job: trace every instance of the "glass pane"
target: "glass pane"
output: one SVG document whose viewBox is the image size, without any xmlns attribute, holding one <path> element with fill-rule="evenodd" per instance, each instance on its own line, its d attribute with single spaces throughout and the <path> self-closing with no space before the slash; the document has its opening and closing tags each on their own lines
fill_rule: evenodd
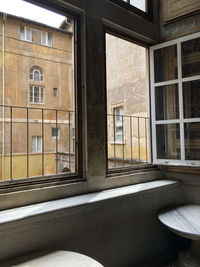
<svg viewBox="0 0 200 267">
<path fill-rule="evenodd" d="M 185 123 L 184 127 L 185 139 L 185 159 L 188 160 L 200 160 L 200 122 L 195 122 L 191 123 Z"/>
<path fill-rule="evenodd" d="M 146 0 L 138 0 L 140 1 L 136 0 L 130 0 L 130 4 L 143 11 L 146 11 Z"/>
<path fill-rule="evenodd" d="M 20 39 L 23 40 L 25 39 L 24 32 L 24 27 L 22 25 L 20 28 Z"/>
<path fill-rule="evenodd" d="M 150 162 L 149 143 L 149 128 L 148 107 L 149 87 L 148 56 L 147 49 L 141 46 L 109 34 L 106 34 L 106 62 L 107 94 L 107 155 L 108 169 L 123 167 L 134 166 L 137 164 L 144 164 Z"/>
<path fill-rule="evenodd" d="M 35 81 L 39 81 L 40 79 L 40 75 L 39 71 L 37 71 L 35 70 L 33 74 L 33 77 L 35 78 L 33 78 Z"/>
<path fill-rule="evenodd" d="M 171 46 L 159 49 L 154 51 L 154 60 L 155 78 L 155 82 L 159 82 L 176 79 L 178 78 L 177 65 L 177 47 L 178 46 L 174 45 L 172 46 Z"/>
<path fill-rule="evenodd" d="M 45 45 L 46 43 L 46 32 L 42 32 L 41 39 L 41 43 Z"/>
<path fill-rule="evenodd" d="M 52 46 L 52 36 L 49 32 L 48 34 L 48 45 L 51 46 Z"/>
<path fill-rule="evenodd" d="M 32 151 L 36 151 L 36 137 L 32 137 Z"/>
<path fill-rule="evenodd" d="M 180 151 L 180 128 L 179 124 L 163 124 L 161 125 L 156 125 L 157 146 L 157 158 L 160 159 L 177 159 L 177 160 L 181 158 Z"/>
<path fill-rule="evenodd" d="M 179 105 L 178 88 L 178 84 L 172 84 L 174 85 L 170 85 L 158 87 L 155 88 L 155 102 L 156 116 L 156 120 L 161 120 L 178 119 L 179 117 Z"/>
<path fill-rule="evenodd" d="M 26 37 L 27 41 L 31 41 L 32 37 L 31 39 L 32 32 L 31 34 L 31 29 L 27 28 L 26 29 Z"/>
<path fill-rule="evenodd" d="M 200 116 L 200 80 L 195 80 L 197 81 L 191 81 L 183 83 L 183 96 L 184 118 L 199 118 Z"/>
<path fill-rule="evenodd" d="M 195 38 L 197 39 L 190 40 L 182 43 L 181 47 L 182 49 L 182 77 L 187 77 L 196 75 L 200 75 L 200 38 Z"/>
</svg>

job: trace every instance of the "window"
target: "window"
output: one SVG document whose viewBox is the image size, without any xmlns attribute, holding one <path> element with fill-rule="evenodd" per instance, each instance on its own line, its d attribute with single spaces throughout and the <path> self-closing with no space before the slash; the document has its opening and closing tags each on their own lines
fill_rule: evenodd
<svg viewBox="0 0 200 267">
<path fill-rule="evenodd" d="M 52 137 L 54 138 L 59 137 L 59 129 L 55 128 L 52 128 Z"/>
<path fill-rule="evenodd" d="M 48 46 L 52 46 L 52 34 L 47 32 L 41 32 L 41 44 L 44 45 Z"/>
<path fill-rule="evenodd" d="M 20 40 L 29 41 L 27 42 L 32 42 L 32 29 L 28 27 L 24 26 L 20 26 Z"/>
<path fill-rule="evenodd" d="M 42 152 L 42 137 L 40 136 L 32 136 L 32 140 L 31 151 L 34 152 Z"/>
<path fill-rule="evenodd" d="M 53 88 L 53 96 L 57 96 L 57 88 Z"/>
<path fill-rule="evenodd" d="M 123 107 L 118 107 L 120 108 L 116 108 L 114 109 L 115 123 L 114 127 L 115 129 L 115 141 L 122 141 L 120 142 L 124 141 L 123 138 L 124 135 L 123 130 L 123 115 L 124 111 Z"/>
<path fill-rule="evenodd" d="M 7 5 L 2 2 L 0 9 L 7 7 L 10 11 L 8 16 L 0 15 L 4 17 L 4 23 L 1 23 L 4 46 L 1 56 L 2 60 L 8 58 L 2 68 L 3 75 L 0 76 L 0 83 L 6 86 L 0 89 L 4 92 L 4 99 L 1 95 L 1 99 L 0 148 L 1 146 L 0 155 L 1 161 L 0 176 L 0 180 L 11 180 L 35 177 L 44 179 L 49 175 L 57 177 L 62 173 L 63 168 L 67 166 L 71 177 L 77 177 L 78 173 L 78 149 L 73 153 L 73 142 L 72 129 L 77 127 L 77 109 L 78 96 L 76 89 L 78 83 L 79 75 L 77 76 L 76 70 L 80 68 L 76 63 L 81 58 L 77 56 L 77 45 L 79 42 L 79 35 L 74 34 L 79 26 L 79 22 L 75 18 L 76 14 L 71 14 L 61 15 L 58 10 L 54 12 L 49 10 L 22 0 L 17 1 L 17 10 L 10 3 L 13 1 L 9 0 Z M 46 47 L 52 45 L 52 38 L 54 38 L 56 45 L 53 50 Z M 70 16 L 70 27 L 65 23 Z M 19 29 L 17 40 L 15 29 Z M 32 42 L 26 44 L 24 41 Z M 59 85 L 59 95 L 57 87 Z M 31 152 L 41 152 L 32 154 Z M 57 97 L 53 98 L 52 94 Z"/>
<path fill-rule="evenodd" d="M 44 88 L 42 87 L 34 86 L 30 86 L 30 103 L 43 104 L 44 104 Z"/>
<path fill-rule="evenodd" d="M 126 167 L 134 168 L 136 164 L 145 164 L 150 162 L 149 143 L 149 119 L 148 114 L 149 110 L 148 99 L 149 94 L 148 89 L 148 82 L 149 80 L 147 48 L 106 33 L 106 62 L 107 106 L 107 138 L 108 172 L 112 169 Z"/>
<path fill-rule="evenodd" d="M 157 164 L 185 165 L 196 166 L 200 165 L 200 92 L 200 33 L 185 37 L 162 44 L 155 46 L 151 48 L 151 71 L 152 111 L 153 160 Z"/>
<path fill-rule="evenodd" d="M 38 66 L 35 66 L 31 68 L 30 71 L 30 80 L 41 82 L 45 81 L 44 80 L 44 72 L 42 68 Z"/>
</svg>

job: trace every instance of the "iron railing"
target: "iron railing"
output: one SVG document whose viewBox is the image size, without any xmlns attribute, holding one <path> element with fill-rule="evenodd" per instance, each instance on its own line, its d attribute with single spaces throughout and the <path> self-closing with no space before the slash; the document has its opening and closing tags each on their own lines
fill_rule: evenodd
<svg viewBox="0 0 200 267">
<path fill-rule="evenodd" d="M 149 117 L 135 116 L 124 115 L 108 114 L 107 117 L 107 140 L 108 162 L 108 169 L 121 167 L 132 166 L 138 164 L 149 164 L 150 162 L 149 132 L 150 128 L 150 122 Z"/>
<path fill-rule="evenodd" d="M 64 170 L 70 173 L 76 172 L 75 155 L 76 149 L 73 149 L 76 145 L 75 137 L 73 133 L 75 132 L 75 112 L 72 110 L 57 109 L 33 107 L 14 106 L 4 105 L 0 105 L 0 137 L 1 149 L 0 153 L 1 161 L 1 179 L 6 180 L 16 178 L 26 178 L 34 176 L 42 176 L 50 174 L 58 174 L 63 172 Z M 32 145 L 31 141 L 33 136 L 41 136 L 42 141 L 41 145 L 42 147 L 37 151 L 32 152 Z M 56 136 L 52 137 L 52 128 L 56 128 Z M 34 166 L 30 165 L 34 162 Z"/>
</svg>

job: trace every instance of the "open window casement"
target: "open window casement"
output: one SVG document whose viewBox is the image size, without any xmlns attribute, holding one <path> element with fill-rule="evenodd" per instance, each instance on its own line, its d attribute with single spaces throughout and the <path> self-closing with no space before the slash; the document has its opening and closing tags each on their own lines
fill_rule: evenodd
<svg viewBox="0 0 200 267">
<path fill-rule="evenodd" d="M 200 32 L 151 47 L 150 51 L 151 83 L 152 133 L 153 161 L 154 164 L 176 165 L 195 166 L 200 166 Z"/>
</svg>

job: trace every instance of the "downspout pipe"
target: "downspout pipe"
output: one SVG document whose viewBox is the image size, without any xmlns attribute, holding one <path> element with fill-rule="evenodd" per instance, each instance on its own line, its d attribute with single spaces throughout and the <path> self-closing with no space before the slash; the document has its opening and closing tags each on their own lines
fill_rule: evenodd
<svg viewBox="0 0 200 267">
<path fill-rule="evenodd" d="M 5 13 L 3 13 L 2 30 L 2 66 L 2 180 L 6 179 L 5 178 L 5 106 L 4 108 L 5 102 L 5 23 L 7 18 L 7 14 Z"/>
</svg>

